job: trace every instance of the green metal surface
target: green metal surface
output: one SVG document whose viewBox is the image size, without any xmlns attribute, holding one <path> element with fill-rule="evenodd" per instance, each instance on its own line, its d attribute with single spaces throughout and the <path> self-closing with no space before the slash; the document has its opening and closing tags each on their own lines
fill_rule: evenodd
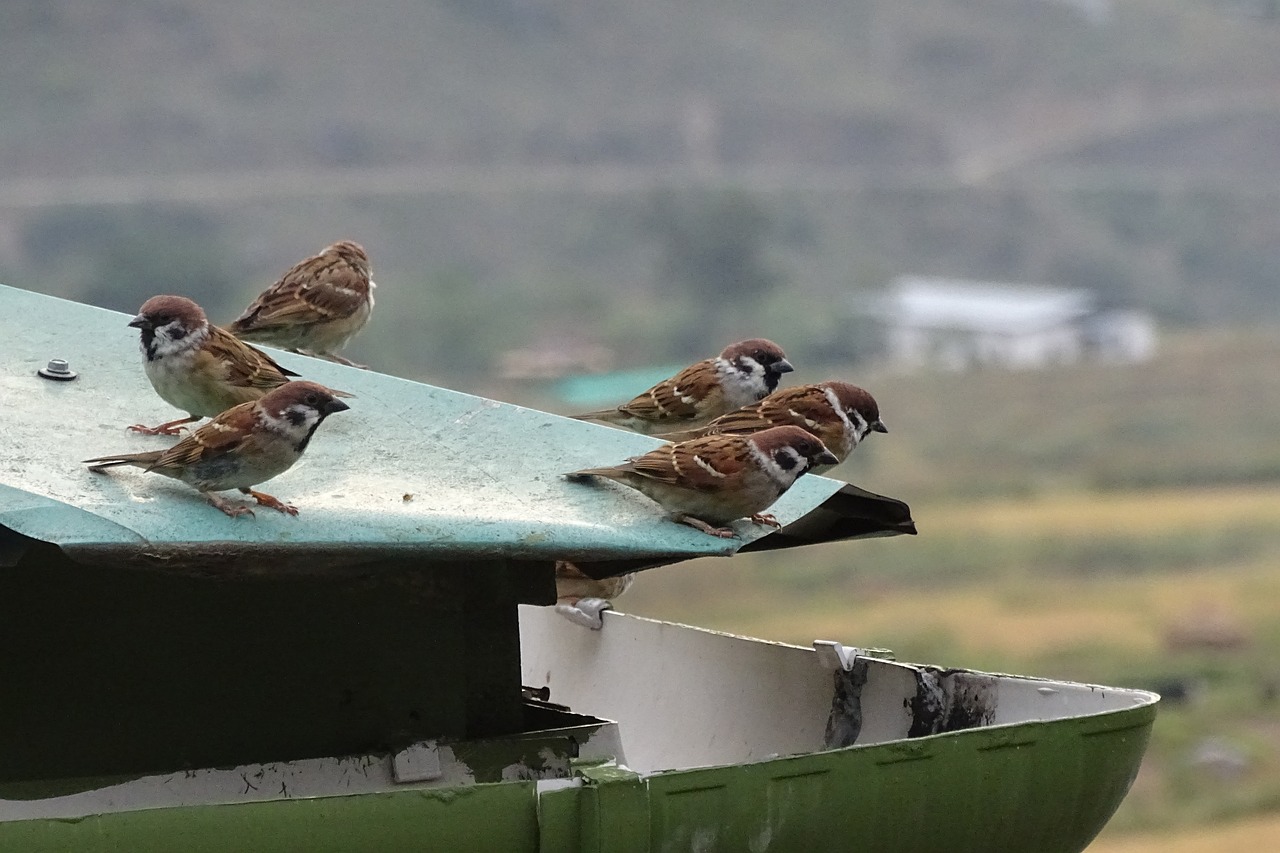
<svg viewBox="0 0 1280 853">
<path fill-rule="evenodd" d="M 41 820 L 0 823 L 0 850 L 28 853 L 175 853 L 226 853 L 230 851 L 253 851 L 257 853 L 387 853 L 391 851 L 433 851 L 529 853 L 559 849 L 539 845 L 536 792 L 534 782 L 480 785 L 428 791 L 418 790 L 366 795 L 112 813 L 75 820 Z"/>
<path fill-rule="evenodd" d="M 539 792 L 533 783 L 517 782 L 435 790 L 114 813 L 73 820 L 37 820 L 0 823 L 0 849 L 29 851 L 202 851 L 251 849 L 257 851 L 385 851 L 389 850 L 538 851 L 545 853 L 740 853 L 744 851 L 820 851 L 832 853 L 1080 853 L 1115 810 L 1135 777 L 1155 715 L 1154 702 L 1104 714 L 956 732 L 913 740 L 834 750 L 742 765 L 666 772 L 643 776 L 613 766 L 580 766 L 583 785 Z"/>
<path fill-rule="evenodd" d="M 732 767 L 656 774 L 648 780 L 651 850 L 743 851 L 748 850 L 902 853 L 1078 853 L 1090 843 L 1117 808 L 1136 776 L 1155 716 L 1154 703 L 1096 716 L 964 731 Z"/>
<path fill-rule="evenodd" d="M 0 479 L 0 525 L 25 536 L 57 544 L 83 560 L 146 559 L 196 565 L 211 552 L 224 572 L 246 553 L 260 567 L 268 554 L 273 572 L 295 564 L 312 573 L 329 566 L 411 554 L 418 560 L 630 560 L 628 568 L 708 555 L 728 555 L 770 532 L 743 519 L 735 525 L 741 539 L 721 540 L 667 520 L 656 505 L 625 487 L 588 487 L 563 480 L 562 472 L 612 463 L 653 448 L 658 440 L 372 372 L 273 350 L 271 355 L 306 378 L 355 393 L 350 410 L 325 422 L 299 465 L 269 483 L 267 490 L 301 507 L 296 519 L 261 509 L 255 519 L 231 519 L 213 509 L 184 484 L 129 468 L 105 475 L 91 473 L 79 461 L 97 455 L 164 448 L 172 439 L 129 434 L 127 424 L 158 422 L 180 416 L 154 393 L 144 376 L 135 333 L 125 315 L 0 285 L 0 338 L 7 342 L 0 372 L 0 412 L 8 450 Z M 794 522 L 842 489 L 836 480 L 806 476 L 771 509 L 782 522 Z M 39 378 L 36 371 L 53 358 L 66 359 L 80 377 L 68 383 Z"/>
</svg>

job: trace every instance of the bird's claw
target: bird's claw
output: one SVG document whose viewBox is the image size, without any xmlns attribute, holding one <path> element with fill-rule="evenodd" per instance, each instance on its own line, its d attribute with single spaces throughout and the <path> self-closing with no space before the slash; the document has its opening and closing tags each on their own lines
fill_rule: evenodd
<svg viewBox="0 0 1280 853">
<path fill-rule="evenodd" d="M 182 434 L 187 429 L 184 427 L 179 427 L 164 425 L 154 427 L 150 427 L 140 424 L 136 424 L 128 427 L 128 431 L 144 435 L 175 436 Z"/>
<path fill-rule="evenodd" d="M 731 527 L 718 527 L 695 517 L 687 515 L 683 515 L 676 518 L 676 521 L 689 525 L 705 533 L 716 537 L 729 539 L 736 538 L 737 534 Z"/>
<path fill-rule="evenodd" d="M 297 516 L 299 511 L 296 506 L 286 503 L 271 495 L 253 490 L 247 490 L 244 492 L 254 498 L 258 504 L 281 512 L 293 516 Z"/>
<path fill-rule="evenodd" d="M 765 513 L 758 513 L 751 516 L 750 520 L 755 523 L 772 527 L 776 529 L 782 529 L 782 525 L 773 514 Z"/>
<path fill-rule="evenodd" d="M 244 504 L 225 500 L 212 494 L 206 494 L 205 497 L 210 504 L 231 518 L 236 518 L 244 515 L 255 516 L 252 508 Z"/>
</svg>

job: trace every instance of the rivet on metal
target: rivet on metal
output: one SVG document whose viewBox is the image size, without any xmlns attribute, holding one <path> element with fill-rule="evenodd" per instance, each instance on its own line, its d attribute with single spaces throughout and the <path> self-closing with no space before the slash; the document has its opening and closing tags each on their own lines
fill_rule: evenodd
<svg viewBox="0 0 1280 853">
<path fill-rule="evenodd" d="M 38 370 L 38 374 L 43 378 L 60 381 L 68 381 L 76 379 L 78 374 L 70 369 L 69 364 L 66 360 L 54 358 L 48 362 L 47 366 Z"/>
</svg>

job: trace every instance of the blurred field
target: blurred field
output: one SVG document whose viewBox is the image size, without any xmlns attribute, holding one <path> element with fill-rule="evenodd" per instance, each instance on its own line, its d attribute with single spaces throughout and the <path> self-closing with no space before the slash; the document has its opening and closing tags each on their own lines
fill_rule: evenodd
<svg viewBox="0 0 1280 853">
<path fill-rule="evenodd" d="M 921 535 L 845 543 L 670 567 L 644 574 L 618 606 L 625 611 L 804 645 L 818 638 L 892 649 L 902 659 L 1153 689 L 1165 695 L 1143 770 L 1096 851 L 1280 849 L 1280 821 L 1247 817 L 1280 813 L 1280 475 L 1280 336 L 1264 333 L 1176 336 L 1150 365 L 1067 367 L 1035 373 L 986 372 L 914 377 L 869 377 L 863 381 L 879 398 L 891 433 L 875 437 L 837 474 L 911 503 Z"/>
<path fill-rule="evenodd" d="M 1089 853 L 1230 853 L 1234 851 L 1268 851 L 1280 848 L 1280 815 L 1217 825 L 1176 833 L 1155 833 L 1138 836 L 1112 835 L 1106 832 L 1088 849 Z"/>
</svg>

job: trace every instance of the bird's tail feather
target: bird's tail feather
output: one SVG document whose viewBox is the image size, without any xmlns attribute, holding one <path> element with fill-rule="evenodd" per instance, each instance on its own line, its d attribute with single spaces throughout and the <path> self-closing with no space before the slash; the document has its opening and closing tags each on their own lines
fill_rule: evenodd
<svg viewBox="0 0 1280 853">
<path fill-rule="evenodd" d="M 82 461 L 90 465 L 90 471 L 99 471 L 106 468 L 124 465 L 134 465 L 145 468 L 159 461 L 162 451 L 156 451 L 147 453 L 127 454 L 100 457 Z"/>
</svg>

